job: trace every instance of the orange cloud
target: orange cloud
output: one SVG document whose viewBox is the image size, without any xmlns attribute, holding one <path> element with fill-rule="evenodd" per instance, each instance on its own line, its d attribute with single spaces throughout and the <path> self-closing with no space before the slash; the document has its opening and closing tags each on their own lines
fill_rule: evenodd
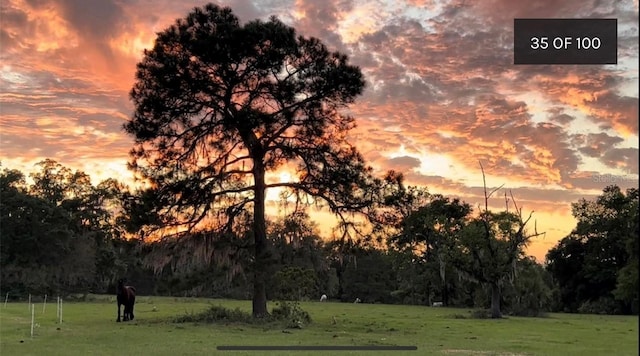
<svg viewBox="0 0 640 356">
<path fill-rule="evenodd" d="M 426 185 L 431 192 L 458 196 L 475 203 L 482 200 L 479 160 L 483 163 L 489 184 L 510 187 L 526 206 L 536 211 L 539 227 L 547 227 L 547 239 L 530 246 L 539 258 L 553 242 L 567 233 L 574 224 L 569 204 L 581 197 L 595 195 L 613 180 L 625 187 L 638 186 L 638 62 L 637 1 L 625 0 L 609 3 L 593 0 L 519 2 L 502 0 L 472 2 L 458 1 L 407 0 L 402 2 L 282 0 L 268 1 L 226 0 L 243 22 L 275 15 L 295 27 L 300 35 L 319 37 L 328 46 L 350 55 L 351 62 L 361 67 L 367 80 L 367 90 L 349 110 L 360 125 L 349 137 L 379 174 L 392 168 L 406 172 L 409 183 Z M 77 1 L 55 0 L 5 0 L 2 5 L 0 88 L 0 159 L 5 166 L 30 170 L 34 163 L 47 157 L 99 177 L 132 178 L 125 167 L 132 141 L 120 128 L 133 111 L 128 95 L 134 81 L 135 65 L 142 57 L 142 50 L 151 46 L 156 34 L 193 9 L 194 4 L 162 0 L 95 0 Z M 513 66 L 511 27 L 515 17 L 603 17 L 618 18 L 620 51 L 617 66 Z M 271 178 L 280 179 L 285 166 Z"/>
</svg>

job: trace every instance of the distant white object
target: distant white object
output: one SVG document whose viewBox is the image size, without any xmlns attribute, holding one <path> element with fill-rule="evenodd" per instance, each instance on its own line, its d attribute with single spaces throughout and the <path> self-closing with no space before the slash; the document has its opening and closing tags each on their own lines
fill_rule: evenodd
<svg viewBox="0 0 640 356">
<path fill-rule="evenodd" d="M 361 302 L 360 298 L 356 298 L 354 302 L 355 303 L 361 303 Z"/>
<path fill-rule="evenodd" d="M 443 306 L 443 302 L 433 302 L 433 307 L 441 307 Z"/>
<path fill-rule="evenodd" d="M 323 302 L 327 300 L 327 296 L 324 294 L 323 294 L 320 299 L 321 302 Z"/>
</svg>

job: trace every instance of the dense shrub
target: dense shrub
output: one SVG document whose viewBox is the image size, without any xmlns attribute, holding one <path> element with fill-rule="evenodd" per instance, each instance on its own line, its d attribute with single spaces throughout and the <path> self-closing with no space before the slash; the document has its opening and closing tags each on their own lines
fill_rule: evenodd
<svg viewBox="0 0 640 356">
<path fill-rule="evenodd" d="M 620 303 L 616 301 L 613 297 L 602 297 L 594 301 L 587 301 L 581 304 L 578 310 L 579 313 L 588 314 L 621 314 L 621 307 Z"/>
<path fill-rule="evenodd" d="M 243 311 L 238 308 L 230 309 L 221 306 L 215 305 L 204 311 L 199 313 L 190 313 L 174 318 L 172 322 L 179 323 L 198 323 L 196 322 L 209 323 L 223 322 L 226 323 L 245 323 L 250 324 L 273 323 L 281 323 L 283 327 L 290 328 L 300 328 L 311 323 L 311 318 L 308 312 L 304 311 L 301 307 L 298 302 L 276 302 L 276 306 L 269 317 L 260 319 L 253 318 L 250 313 Z"/>
<path fill-rule="evenodd" d="M 232 309 L 214 305 L 202 312 L 198 313 L 189 313 L 175 318 L 173 322 L 180 323 L 197 322 L 212 323 L 221 321 L 226 322 L 251 322 L 253 318 L 250 313 L 243 311 L 238 308 Z"/>
<path fill-rule="evenodd" d="M 287 328 L 300 328 L 304 325 L 311 323 L 311 318 L 308 312 L 304 311 L 298 302 L 278 302 L 272 312 L 272 317 L 274 320 L 283 321 L 285 322 Z"/>
</svg>

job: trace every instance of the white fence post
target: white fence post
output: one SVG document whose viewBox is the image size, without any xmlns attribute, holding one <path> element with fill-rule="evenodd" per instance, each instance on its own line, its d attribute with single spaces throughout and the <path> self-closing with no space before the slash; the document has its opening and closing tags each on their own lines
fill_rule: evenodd
<svg viewBox="0 0 640 356">
<path fill-rule="evenodd" d="M 30 304 L 31 312 L 31 338 L 33 338 L 34 330 L 35 311 L 35 306 L 34 304 Z"/>
</svg>

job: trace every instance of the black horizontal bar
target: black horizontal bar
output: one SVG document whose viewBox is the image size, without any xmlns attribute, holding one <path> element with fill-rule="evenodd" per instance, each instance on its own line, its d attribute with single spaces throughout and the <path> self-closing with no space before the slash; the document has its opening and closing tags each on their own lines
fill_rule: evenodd
<svg viewBox="0 0 640 356">
<path fill-rule="evenodd" d="M 300 345 L 296 346 L 217 346 L 217 350 L 224 351 L 413 351 L 417 350 L 417 346 L 303 346 Z"/>
</svg>

